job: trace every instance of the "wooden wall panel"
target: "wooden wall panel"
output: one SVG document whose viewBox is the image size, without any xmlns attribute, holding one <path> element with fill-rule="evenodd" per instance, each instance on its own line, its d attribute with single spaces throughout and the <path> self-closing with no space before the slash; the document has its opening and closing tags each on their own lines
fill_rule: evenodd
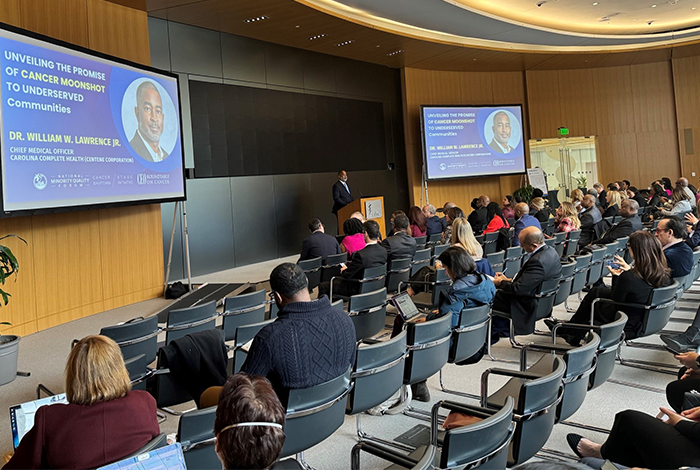
<svg viewBox="0 0 700 470">
<path fill-rule="evenodd" d="M 558 71 L 526 71 L 527 96 L 527 100 L 529 112 L 530 138 L 535 139 L 553 138 L 557 137 L 557 128 L 562 126 L 563 118 L 561 107 L 561 100 L 559 86 Z"/>
<path fill-rule="evenodd" d="M 462 95 L 461 104 L 472 105 L 488 105 L 494 103 L 493 92 L 492 74 L 473 72 L 462 72 L 460 75 L 460 90 Z"/>
<path fill-rule="evenodd" d="M 89 48 L 87 13 L 87 0 L 21 0 L 21 11 L 22 27 L 29 30 L 74 44 Z"/>
<path fill-rule="evenodd" d="M 657 131 L 637 132 L 637 162 L 639 169 L 640 182 L 637 184 L 642 187 L 647 187 L 654 180 L 666 175 L 673 181 L 681 175 L 680 161 L 678 157 L 679 153 L 677 134 L 675 129 Z"/>
<path fill-rule="evenodd" d="M 632 81 L 630 67 L 607 67 L 593 70 L 595 101 L 595 111 L 597 118 L 597 135 L 612 135 L 634 133 L 635 127 L 634 103 L 632 89 Z"/>
<path fill-rule="evenodd" d="M 9 247 L 20 263 L 20 267 L 17 277 L 6 282 L 2 289 L 11 294 L 9 304 L 0 308 L 0 321 L 6 321 L 12 323 L 15 331 L 19 331 L 23 334 L 29 334 L 37 331 L 35 295 L 35 266 L 32 260 L 32 252 L 35 246 L 32 229 L 32 218 L 16 218 L 3 220 L 1 224 L 3 236 L 7 234 L 15 234 L 23 238 L 28 243 L 24 243 L 14 238 L 7 238 L 1 242 Z"/>
<path fill-rule="evenodd" d="M 546 132 L 556 132 L 558 128 L 564 126 L 569 128 L 571 136 L 586 136 L 596 134 L 597 126 L 593 72 L 589 69 L 582 70 L 564 70 L 558 71 L 558 87 L 561 98 L 560 107 L 562 120 L 558 123 L 550 122 L 551 129 L 546 129 Z"/>
<path fill-rule="evenodd" d="M 0 21 L 14 26 L 21 27 L 21 15 L 20 0 L 5 0 L 0 3 Z"/>
<path fill-rule="evenodd" d="M 95 50 L 146 65 L 150 65 L 150 47 L 143 47 L 149 43 L 148 19 L 144 12 L 103 0 L 93 0 L 88 3 L 88 31 L 90 47 Z"/>
<path fill-rule="evenodd" d="M 672 70 L 669 62 L 636 65 L 631 67 L 631 73 L 635 113 L 635 127 L 637 133 L 676 129 L 676 124 Z"/>
<path fill-rule="evenodd" d="M 624 179 L 630 180 L 633 185 L 639 185 L 641 181 L 639 175 L 639 170 L 636 164 L 637 156 L 637 145 L 636 134 L 630 133 L 628 134 L 604 135 L 599 136 L 596 140 L 597 160 L 600 180 L 605 184 L 612 181 Z"/>
<path fill-rule="evenodd" d="M 700 57 L 696 56 L 679 59 L 674 59 L 672 63 L 675 95 L 675 103 L 678 132 L 678 140 L 682 158 L 682 169 L 684 176 L 688 177 L 692 184 L 698 187 L 700 171 L 700 79 Z M 685 145 L 685 129 L 692 132 L 693 151 L 690 155 Z"/>
</svg>

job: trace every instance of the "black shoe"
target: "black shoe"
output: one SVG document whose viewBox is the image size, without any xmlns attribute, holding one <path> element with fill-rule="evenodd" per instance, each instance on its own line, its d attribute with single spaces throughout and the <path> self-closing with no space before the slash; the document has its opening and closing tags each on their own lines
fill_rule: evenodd
<svg viewBox="0 0 700 470">
<path fill-rule="evenodd" d="M 561 323 L 561 321 L 557 319 L 551 319 L 547 318 L 549 319 L 544 319 L 544 322 L 545 324 L 549 329 L 551 332 L 554 328 L 554 327 L 557 323 Z"/>
<path fill-rule="evenodd" d="M 660 335 L 661 340 L 671 349 L 682 352 L 690 350 L 694 350 L 700 347 L 700 329 L 697 327 L 691 326 L 683 333 L 673 336 L 664 334 Z"/>
<path fill-rule="evenodd" d="M 413 399 L 418 401 L 425 402 L 430 402 L 430 395 L 429 390 L 425 381 L 422 381 L 411 385 L 413 397 Z"/>
<path fill-rule="evenodd" d="M 583 458 L 583 456 L 578 449 L 578 445 L 581 440 L 583 436 L 576 434 L 571 433 L 566 436 L 567 442 L 571 448 L 574 453 L 580 458 Z"/>
</svg>

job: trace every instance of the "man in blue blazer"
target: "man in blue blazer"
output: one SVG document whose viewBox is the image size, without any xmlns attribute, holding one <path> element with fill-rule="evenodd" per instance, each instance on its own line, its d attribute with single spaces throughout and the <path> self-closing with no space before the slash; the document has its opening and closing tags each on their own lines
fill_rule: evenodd
<svg viewBox="0 0 700 470">
<path fill-rule="evenodd" d="M 684 241 L 687 236 L 686 224 L 679 218 L 675 216 L 668 216 L 659 221 L 655 234 L 662 246 L 668 265 L 671 270 L 671 278 L 679 278 L 688 275 L 693 267 L 693 251 Z"/>
<path fill-rule="evenodd" d="M 347 184 L 347 174 L 345 170 L 338 171 L 338 181 L 332 186 L 332 191 L 334 203 L 332 213 L 336 215 L 339 210 L 354 200 L 354 199 Z"/>
<path fill-rule="evenodd" d="M 340 254 L 341 252 L 337 239 L 331 235 L 325 234 L 324 226 L 319 219 L 315 218 L 310 220 L 308 226 L 312 234 L 303 240 L 301 254 L 299 260 L 300 261 L 321 257 L 324 263 L 328 255 Z"/>
<path fill-rule="evenodd" d="M 514 225 L 514 236 L 511 242 L 512 246 L 520 246 L 519 234 L 524 228 L 533 226 L 541 230 L 541 225 L 539 220 L 529 214 L 529 207 L 527 203 L 518 203 L 515 207 L 514 212 L 517 219 Z"/>
</svg>

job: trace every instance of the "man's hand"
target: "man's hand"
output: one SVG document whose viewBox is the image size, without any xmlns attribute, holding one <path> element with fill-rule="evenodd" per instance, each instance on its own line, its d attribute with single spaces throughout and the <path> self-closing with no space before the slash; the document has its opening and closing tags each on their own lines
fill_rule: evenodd
<svg viewBox="0 0 700 470">
<path fill-rule="evenodd" d="M 698 354 L 694 352 L 688 352 L 686 353 L 682 353 L 678 355 L 674 356 L 679 362 L 689 369 L 695 370 L 699 370 L 697 363 Z"/>
<path fill-rule="evenodd" d="M 689 213 L 685 215 L 685 220 L 691 225 L 695 226 L 700 220 L 694 215 L 695 214 Z"/>
<path fill-rule="evenodd" d="M 504 281 L 511 281 L 511 279 L 505 276 L 502 272 L 499 272 L 495 274 L 493 282 L 497 287 L 500 286 L 501 282 Z"/>
<path fill-rule="evenodd" d="M 681 414 L 683 417 L 696 421 L 700 420 L 700 407 L 696 407 L 688 410 L 683 411 Z"/>
</svg>

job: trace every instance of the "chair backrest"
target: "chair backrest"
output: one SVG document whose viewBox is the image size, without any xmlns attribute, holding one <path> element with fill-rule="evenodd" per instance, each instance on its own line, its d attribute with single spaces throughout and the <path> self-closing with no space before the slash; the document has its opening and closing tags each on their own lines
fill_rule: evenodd
<svg viewBox="0 0 700 470">
<path fill-rule="evenodd" d="M 545 222 L 541 223 L 542 232 L 548 235 L 552 235 L 554 228 L 554 221 L 552 218 L 548 218 Z"/>
<path fill-rule="evenodd" d="M 346 373 L 329 381 L 309 388 L 289 390 L 285 428 L 286 439 L 279 458 L 284 458 L 301 452 L 323 441 L 331 435 L 343 424 L 348 394 L 351 388 L 350 376 L 352 371 L 348 369 Z"/>
<path fill-rule="evenodd" d="M 236 330 L 233 357 L 232 361 L 229 359 L 229 364 L 232 368 L 231 374 L 239 372 L 247 356 L 247 352 L 241 348 L 243 346 L 255 338 L 258 332 L 267 325 L 273 322 L 275 320 L 267 320 L 267 321 L 239 326 Z"/>
<path fill-rule="evenodd" d="M 449 340 L 451 336 L 451 315 L 445 315 L 433 320 L 420 323 L 407 323 L 407 345 L 408 355 L 405 366 L 404 375 L 404 384 L 412 384 L 422 381 L 435 374 L 447 363 L 449 348 Z"/>
<path fill-rule="evenodd" d="M 551 372 L 537 379 L 522 381 L 515 409 L 515 413 L 521 417 L 518 421 L 514 437 L 510 447 L 510 452 L 508 466 L 516 465 L 529 459 L 537 453 L 548 440 L 555 422 L 556 414 L 550 409 L 558 404 L 560 397 L 561 381 L 566 369 L 565 362 L 557 356 L 552 362 Z"/>
<path fill-rule="evenodd" d="M 345 412 L 350 415 L 363 412 L 384 402 L 400 389 L 403 383 L 404 363 L 407 343 L 405 330 L 398 335 L 387 341 L 380 341 L 373 344 L 363 345 L 357 349 L 352 375 L 354 386 L 349 395 Z"/>
<path fill-rule="evenodd" d="M 566 244 L 566 248 L 564 252 L 564 256 L 571 256 L 575 254 L 577 250 L 580 237 L 580 230 L 568 232 Z"/>
<path fill-rule="evenodd" d="M 177 441 L 181 443 L 184 455 L 186 467 L 192 469 L 216 469 L 221 468 L 221 463 L 215 451 L 215 444 L 214 425 L 216 414 L 216 406 L 204 409 L 185 412 L 180 418 L 177 434 Z"/>
<path fill-rule="evenodd" d="M 557 292 L 558 292 L 561 278 L 557 278 L 543 281 L 539 294 L 537 294 L 538 301 L 536 313 L 536 319 L 540 320 L 551 316 L 552 311 Z"/>
<path fill-rule="evenodd" d="M 469 468 L 500 469 L 506 467 L 508 444 L 513 436 L 513 415 L 514 401 L 513 397 L 508 397 L 499 411 L 477 423 L 448 430 L 443 437 L 442 449 L 439 468 L 452 468 L 465 466 Z"/>
<path fill-rule="evenodd" d="M 605 245 L 606 250 L 605 252 L 604 259 L 607 260 L 611 260 L 617 253 L 618 249 L 620 245 L 618 241 L 614 241 Z"/>
<path fill-rule="evenodd" d="M 223 322 L 222 327 L 224 331 L 226 341 L 234 340 L 236 336 L 236 329 L 241 326 L 249 324 L 261 322 L 265 320 L 265 311 L 267 296 L 267 291 L 262 290 L 244 294 L 224 298 L 224 305 Z"/>
<path fill-rule="evenodd" d="M 504 267 L 505 251 L 494 252 L 486 255 L 487 260 L 495 272 L 501 272 Z"/>
<path fill-rule="evenodd" d="M 352 321 L 355 328 L 356 336 L 357 341 L 370 338 L 374 336 L 383 330 L 385 326 L 387 298 L 387 288 L 382 288 L 375 291 L 351 296 L 348 303 L 348 313 Z"/>
<path fill-rule="evenodd" d="M 435 260 L 451 245 L 445 244 L 437 244 L 432 247 L 432 253 L 431 258 L 432 262 L 431 264 L 435 265 Z"/>
<path fill-rule="evenodd" d="M 451 281 L 447 274 L 445 269 L 441 268 L 436 270 L 435 277 L 435 284 L 432 290 L 431 300 L 433 308 L 437 308 L 441 300 L 442 294 L 447 292 L 451 284 Z"/>
<path fill-rule="evenodd" d="M 123 361 L 126 367 L 133 390 L 146 390 L 146 384 L 144 380 L 148 374 L 148 364 L 146 361 L 146 357 L 143 353 Z"/>
<path fill-rule="evenodd" d="M 590 267 L 588 273 L 587 284 L 592 284 L 598 281 L 602 277 L 604 264 L 604 258 L 606 251 L 606 247 L 599 247 L 601 248 L 596 248 L 591 251 L 591 256 Z"/>
<path fill-rule="evenodd" d="M 192 307 L 173 310 L 169 311 L 166 333 L 166 345 L 172 341 L 183 337 L 189 334 L 214 328 L 216 321 L 218 315 L 216 311 L 216 300 Z"/>
<path fill-rule="evenodd" d="M 410 277 L 411 266 L 412 260 L 409 258 L 393 259 L 389 262 L 385 284 L 388 292 L 397 292 L 399 283 L 406 283 Z"/>
<path fill-rule="evenodd" d="M 507 270 L 507 276 L 513 278 L 520 268 L 522 264 L 523 252 L 522 248 L 519 246 L 514 247 L 509 247 L 506 251 L 505 261 L 504 265 L 504 269 Z"/>
<path fill-rule="evenodd" d="M 431 260 L 431 249 L 430 247 L 421 249 L 416 250 L 412 260 L 411 275 L 412 275 L 423 267 L 429 265 Z"/>
<path fill-rule="evenodd" d="M 554 240 L 554 245 L 555 249 L 560 257 L 562 257 L 564 253 L 566 237 L 567 233 L 565 232 L 558 232 L 553 234 Z"/>
<path fill-rule="evenodd" d="M 108 337 L 114 340 L 120 348 L 123 356 L 125 360 L 144 354 L 146 363 L 149 364 L 156 359 L 157 349 L 157 337 L 160 331 L 157 314 L 146 318 L 138 318 L 130 320 L 123 324 L 113 326 L 105 327 L 100 330 L 100 334 Z"/>
<path fill-rule="evenodd" d="M 569 262 L 571 263 L 562 264 L 562 272 L 559 285 L 559 288 L 555 296 L 553 306 L 563 304 L 570 294 L 574 276 L 574 272 L 576 267 L 576 262 Z"/>
<path fill-rule="evenodd" d="M 487 255 L 495 252 L 497 247 L 496 243 L 498 239 L 499 233 L 498 231 L 496 232 L 490 232 L 484 234 L 484 239 L 483 243 L 484 255 Z"/>
<path fill-rule="evenodd" d="M 616 361 L 617 351 L 624 339 L 623 331 L 628 319 L 625 313 L 618 311 L 613 322 L 607 323 L 599 326 L 598 332 L 601 339 L 597 353 L 597 363 L 596 368 L 589 378 L 589 384 L 588 389 L 591 390 L 603 384 L 612 374 Z"/>
<path fill-rule="evenodd" d="M 372 292 L 385 287 L 387 270 L 387 265 L 383 263 L 383 265 L 371 268 L 366 268 L 363 273 L 363 277 L 360 283 L 360 293 L 365 293 Z"/>
<path fill-rule="evenodd" d="M 449 350 L 448 361 L 450 363 L 460 362 L 467 359 L 475 354 L 484 346 L 488 331 L 488 326 L 490 309 L 490 305 L 484 305 L 476 307 L 468 308 L 463 309 L 460 313 L 457 326 L 452 331 L 452 337 Z"/>
<path fill-rule="evenodd" d="M 665 327 L 675 307 L 675 298 L 679 285 L 675 280 L 670 286 L 653 289 L 650 302 L 645 311 L 641 332 L 637 337 L 645 337 L 657 333 Z"/>
<path fill-rule="evenodd" d="M 570 294 L 575 294 L 581 291 L 585 287 L 591 260 L 592 255 L 590 254 L 580 255 L 575 258 L 576 262 L 576 266 L 574 272 L 574 276 L 571 287 Z"/>
<path fill-rule="evenodd" d="M 478 243 L 482 245 L 484 244 L 484 241 L 485 235 L 481 233 L 477 234 L 475 234 L 475 238 Z"/>
<path fill-rule="evenodd" d="M 550 247 L 555 247 L 555 239 L 553 238 L 548 238 L 546 239 L 545 240 L 545 244 Z"/>
<path fill-rule="evenodd" d="M 341 253 L 339 254 L 329 255 L 326 259 L 321 271 L 321 282 L 329 282 L 332 278 L 340 275 L 341 265 L 339 264 L 347 262 L 348 253 Z"/>
<path fill-rule="evenodd" d="M 428 245 L 437 244 L 441 243 L 442 237 L 442 233 L 434 233 L 436 234 L 432 234 L 428 237 L 427 242 Z"/>
<path fill-rule="evenodd" d="M 422 236 L 418 237 L 414 237 L 414 239 L 416 242 L 417 247 L 425 247 L 427 240 L 427 236 Z"/>
<path fill-rule="evenodd" d="M 298 261 L 298 265 L 303 269 L 307 277 L 310 291 L 317 287 L 321 281 L 322 257 L 318 257 L 316 258 L 300 261 Z"/>
<path fill-rule="evenodd" d="M 608 217 L 604 217 L 603 220 L 607 222 L 611 225 L 614 223 L 614 216 L 610 216 Z"/>
<path fill-rule="evenodd" d="M 691 277 L 693 282 L 700 277 L 700 247 L 696 247 L 693 251 L 693 268 L 691 271 L 690 277 Z"/>
<path fill-rule="evenodd" d="M 567 368 L 563 378 L 564 389 L 562 399 L 557 408 L 557 422 L 568 419 L 572 415 L 581 407 L 588 391 L 589 379 L 590 375 L 594 372 L 596 365 L 597 351 L 600 344 L 600 338 L 595 332 L 589 332 L 586 336 L 584 343 L 581 346 L 571 349 L 564 354 L 563 358 L 567 365 Z"/>
</svg>

